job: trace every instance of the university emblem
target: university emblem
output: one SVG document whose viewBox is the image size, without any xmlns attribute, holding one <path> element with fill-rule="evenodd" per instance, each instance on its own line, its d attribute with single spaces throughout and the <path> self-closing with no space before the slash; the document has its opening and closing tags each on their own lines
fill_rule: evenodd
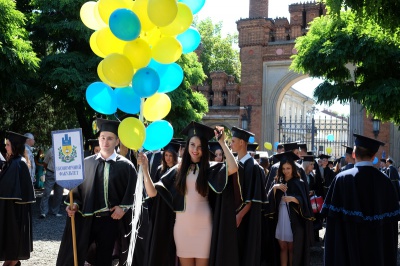
<svg viewBox="0 0 400 266">
<path fill-rule="evenodd" d="M 64 138 L 62 138 L 62 146 L 58 148 L 59 155 L 59 159 L 63 162 L 69 163 L 73 161 L 77 156 L 76 146 L 72 146 L 71 139 L 72 138 L 67 135 L 69 134 L 65 134 Z"/>
</svg>

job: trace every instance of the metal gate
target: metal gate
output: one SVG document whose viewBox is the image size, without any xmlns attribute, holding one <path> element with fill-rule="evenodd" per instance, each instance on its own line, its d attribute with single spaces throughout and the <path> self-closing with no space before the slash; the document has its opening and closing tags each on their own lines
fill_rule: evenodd
<svg viewBox="0 0 400 266">
<path fill-rule="evenodd" d="M 347 145 L 349 126 L 349 118 L 345 117 L 330 115 L 323 116 L 279 117 L 279 125 L 278 129 L 279 133 L 279 142 L 281 143 L 298 142 L 307 144 L 308 151 L 313 151 L 316 156 L 323 153 L 330 155 L 336 158 L 341 157 L 345 152 L 345 148 L 341 145 Z"/>
</svg>

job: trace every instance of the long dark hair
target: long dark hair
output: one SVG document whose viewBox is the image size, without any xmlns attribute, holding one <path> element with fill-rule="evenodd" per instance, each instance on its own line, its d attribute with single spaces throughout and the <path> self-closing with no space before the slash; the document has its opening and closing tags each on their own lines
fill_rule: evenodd
<svg viewBox="0 0 400 266">
<path fill-rule="evenodd" d="M 275 180 L 278 183 L 283 183 L 285 182 L 284 178 L 283 169 L 283 165 L 286 163 L 290 164 L 292 168 L 292 177 L 300 179 L 300 176 L 297 170 L 297 167 L 294 161 L 290 159 L 284 158 L 286 159 L 281 160 L 280 163 Z"/>
<path fill-rule="evenodd" d="M 176 152 L 169 150 L 165 150 L 163 153 L 162 158 L 162 162 L 161 171 L 164 172 L 169 168 L 169 167 L 166 162 L 165 159 L 165 153 L 168 152 L 172 154 L 173 159 L 173 163 L 175 166 L 178 162 L 178 154 Z"/>
<path fill-rule="evenodd" d="M 209 166 L 209 160 L 208 141 L 203 138 L 196 136 L 195 137 L 199 137 L 201 145 L 202 155 L 201 159 L 199 163 L 199 173 L 196 182 L 196 189 L 198 193 L 204 197 L 208 195 L 208 178 L 207 173 Z M 178 170 L 177 177 L 175 183 L 177 190 L 181 195 L 186 195 L 186 180 L 187 174 L 192 163 L 191 158 L 189 152 L 189 145 L 190 141 L 193 137 L 186 142 L 185 149 L 183 154 L 181 163 Z"/>
<path fill-rule="evenodd" d="M 12 154 L 10 155 L 8 159 L 10 160 L 19 156 L 20 156 L 24 157 L 25 149 L 25 142 L 21 142 L 10 139 L 8 139 L 11 145 L 11 150 Z"/>
</svg>

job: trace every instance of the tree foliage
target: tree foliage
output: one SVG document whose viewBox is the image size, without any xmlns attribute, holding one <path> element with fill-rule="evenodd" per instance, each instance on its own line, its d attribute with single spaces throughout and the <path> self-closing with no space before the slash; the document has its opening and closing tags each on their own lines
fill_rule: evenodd
<svg viewBox="0 0 400 266">
<path fill-rule="evenodd" d="M 32 95 L 29 86 L 29 78 L 35 77 L 39 64 L 39 60 L 34 52 L 28 37 L 28 33 L 25 28 L 26 19 L 23 13 L 17 10 L 16 7 L 15 1 L 11 0 L 0 0 L 0 86 L 0 102 L 5 102 L 13 100 L 19 97 L 31 97 Z"/>
<path fill-rule="evenodd" d="M 209 76 L 211 72 L 221 70 L 225 72 L 229 75 L 233 75 L 236 81 L 240 83 L 240 68 L 241 68 L 238 50 L 233 49 L 232 45 L 238 43 L 238 37 L 237 33 L 233 35 L 228 35 L 223 38 L 221 34 L 222 22 L 214 25 L 210 18 L 195 23 L 201 35 L 201 43 L 199 60 L 202 63 L 205 74 Z"/>
<path fill-rule="evenodd" d="M 332 15 L 336 16 L 340 16 L 342 8 L 349 8 L 354 11 L 356 15 L 359 22 L 361 23 L 366 20 L 373 20 L 379 25 L 385 29 L 399 33 L 400 21 L 400 1 L 394 0 L 326 0 L 326 4 L 329 6 Z"/>
<path fill-rule="evenodd" d="M 292 69 L 299 72 L 307 73 L 311 76 L 327 79 L 326 81 L 318 86 L 314 93 L 318 103 L 326 103 L 331 104 L 336 100 L 347 102 L 353 99 L 363 105 L 369 114 L 386 121 L 400 123 L 400 102 L 392 99 L 398 99 L 400 95 L 400 40 L 383 29 L 373 20 L 364 20 L 361 25 L 354 12 L 348 11 L 341 13 L 341 17 L 332 17 L 328 16 L 315 19 L 312 23 L 309 31 L 306 36 L 301 37 L 296 40 L 296 47 L 298 54 L 293 56 Z"/>
</svg>

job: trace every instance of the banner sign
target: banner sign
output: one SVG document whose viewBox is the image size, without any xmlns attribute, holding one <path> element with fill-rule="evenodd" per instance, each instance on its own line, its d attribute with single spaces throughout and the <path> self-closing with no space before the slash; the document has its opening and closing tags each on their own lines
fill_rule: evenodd
<svg viewBox="0 0 400 266">
<path fill-rule="evenodd" d="M 56 182 L 61 186 L 68 189 L 71 189 L 78 186 L 79 184 L 83 182 L 84 176 L 84 164 L 83 147 L 82 132 L 80 128 L 78 129 L 72 129 L 56 131 L 52 131 L 52 139 L 54 154 L 54 170 Z"/>
</svg>

